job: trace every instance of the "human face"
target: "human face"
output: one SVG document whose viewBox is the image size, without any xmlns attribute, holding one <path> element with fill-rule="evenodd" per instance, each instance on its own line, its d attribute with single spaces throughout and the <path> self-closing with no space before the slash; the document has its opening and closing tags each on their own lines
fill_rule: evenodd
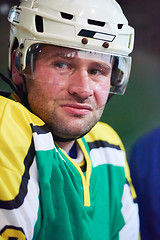
<svg viewBox="0 0 160 240">
<path fill-rule="evenodd" d="M 54 46 L 50 45 L 46 45 L 38 55 L 34 68 L 33 76 L 27 79 L 28 97 L 28 101 L 32 111 L 42 119 L 48 126 L 53 134 L 59 137 L 67 139 L 74 139 L 88 132 L 99 120 L 103 112 L 107 100 L 110 87 L 110 81 L 112 66 L 110 57 L 108 57 L 107 62 L 97 54 L 93 53 L 88 53 L 67 48 Z"/>
</svg>

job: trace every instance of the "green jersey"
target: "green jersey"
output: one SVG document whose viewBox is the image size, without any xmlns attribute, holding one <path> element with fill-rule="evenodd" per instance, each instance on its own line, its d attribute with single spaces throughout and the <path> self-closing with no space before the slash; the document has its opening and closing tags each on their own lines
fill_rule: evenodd
<svg viewBox="0 0 160 240">
<path fill-rule="evenodd" d="M 132 197 L 129 184 L 130 180 L 123 146 L 119 138 L 112 128 L 105 124 L 100 122 L 84 137 L 80 138 L 77 142 L 83 154 L 86 164 L 86 171 L 82 172 L 80 166 L 59 147 L 55 143 L 52 134 L 42 120 L 31 113 L 20 104 L 2 97 L 0 97 L 1 130 L 0 139 L 0 174 L 1 178 L 0 183 L 0 235 L 2 239 L 8 239 L 47 240 L 47 239 L 60 240 L 137 240 L 139 231 L 138 208 Z"/>
</svg>

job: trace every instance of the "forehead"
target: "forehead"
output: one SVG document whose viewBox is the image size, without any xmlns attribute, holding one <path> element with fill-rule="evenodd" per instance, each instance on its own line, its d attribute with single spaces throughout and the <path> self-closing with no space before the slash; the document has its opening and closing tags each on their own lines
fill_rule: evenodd
<svg viewBox="0 0 160 240">
<path fill-rule="evenodd" d="M 39 58 L 45 58 L 56 57 L 74 59 L 84 59 L 88 60 L 97 61 L 108 63 L 111 63 L 111 59 L 112 59 L 111 55 L 106 54 L 102 53 L 95 52 L 93 51 L 89 51 L 74 49 L 66 47 L 57 46 L 53 45 L 46 45 L 42 46 L 39 52 Z"/>
</svg>

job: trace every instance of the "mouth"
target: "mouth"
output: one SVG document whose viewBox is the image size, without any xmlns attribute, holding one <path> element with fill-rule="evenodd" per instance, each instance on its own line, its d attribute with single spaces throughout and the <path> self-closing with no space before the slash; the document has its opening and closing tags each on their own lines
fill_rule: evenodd
<svg viewBox="0 0 160 240">
<path fill-rule="evenodd" d="M 84 116 L 89 114 L 93 111 L 93 107 L 92 106 L 88 104 L 73 103 L 71 104 L 65 104 L 61 105 L 61 107 L 65 112 L 69 114 L 74 115 Z"/>
</svg>

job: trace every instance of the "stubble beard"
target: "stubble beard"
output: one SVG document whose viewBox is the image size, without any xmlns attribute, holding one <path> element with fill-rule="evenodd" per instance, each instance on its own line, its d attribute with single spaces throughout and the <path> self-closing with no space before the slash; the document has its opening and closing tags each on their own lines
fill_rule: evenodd
<svg viewBox="0 0 160 240">
<path fill-rule="evenodd" d="M 45 98 L 44 96 L 44 101 L 39 101 L 39 97 L 32 94 L 29 100 L 31 111 L 44 121 L 44 122 L 48 127 L 52 134 L 57 136 L 63 139 L 76 139 L 84 135 L 90 131 L 100 119 L 104 109 L 105 105 L 102 106 L 98 108 L 97 107 L 95 103 L 89 103 L 93 106 L 93 110 L 89 115 L 83 116 L 74 115 L 72 116 L 65 115 L 62 111 L 62 115 L 59 108 L 57 108 L 57 103 L 56 105 L 57 101 L 59 106 L 62 101 L 63 103 L 63 99 L 62 98 L 60 104 L 58 98 L 53 101 L 49 101 L 45 104 Z M 41 97 L 43 100 L 43 96 L 40 91 Z"/>
<path fill-rule="evenodd" d="M 93 116 L 90 120 L 81 116 L 74 116 L 73 115 L 72 120 L 69 121 L 67 118 L 65 121 L 65 118 L 61 119 L 53 112 L 49 119 L 41 119 L 46 123 L 52 134 L 66 140 L 75 139 L 79 138 L 89 132 L 95 125 L 100 119 L 102 115 L 104 108 L 105 107 L 101 107 L 101 109 L 98 109 L 95 115 L 94 113 Z"/>
</svg>

